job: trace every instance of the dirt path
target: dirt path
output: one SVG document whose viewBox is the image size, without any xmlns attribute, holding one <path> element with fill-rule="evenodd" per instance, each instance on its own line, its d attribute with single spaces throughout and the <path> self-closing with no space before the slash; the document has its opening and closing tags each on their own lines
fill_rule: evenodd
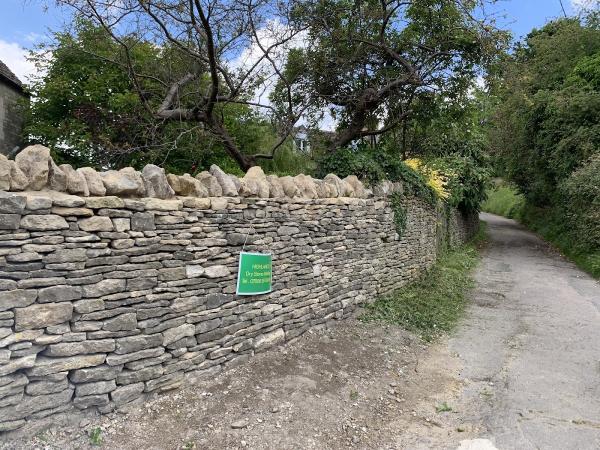
<svg viewBox="0 0 600 450">
<path fill-rule="evenodd" d="M 132 405 L 127 413 L 82 420 L 79 424 L 55 427 L 32 438 L 12 441 L 3 448 L 36 448 L 59 449 L 92 448 L 87 432 L 100 426 L 103 449 L 347 449 L 449 449 L 466 448 L 471 439 L 486 438 L 491 444 L 471 448 L 526 449 L 600 449 L 600 291 L 598 284 L 560 257 L 539 239 L 508 220 L 484 214 L 489 226 L 490 242 L 476 275 L 478 282 L 467 317 L 453 338 L 428 347 L 398 328 L 348 321 L 331 329 L 309 332 L 290 345 L 259 355 L 244 365 L 191 387 L 158 396 L 148 403 Z"/>
<path fill-rule="evenodd" d="M 12 442 L 7 448 L 35 448 L 60 449 L 93 448 L 86 433 L 97 426 L 102 429 L 102 448 L 119 449 L 291 449 L 399 448 L 416 449 L 443 448 L 455 449 L 460 441 L 477 433 L 477 424 L 466 423 L 454 412 L 436 412 L 436 407 L 445 402 L 452 404 L 460 390 L 459 359 L 448 355 L 444 345 L 425 347 L 414 337 L 401 329 L 349 320 L 328 330 L 309 332 L 290 345 L 258 355 L 246 364 L 198 385 L 158 396 L 148 403 L 130 408 L 129 414 L 115 414 L 91 420 L 83 420 L 81 425 L 55 427 L 30 439 Z"/>
</svg>

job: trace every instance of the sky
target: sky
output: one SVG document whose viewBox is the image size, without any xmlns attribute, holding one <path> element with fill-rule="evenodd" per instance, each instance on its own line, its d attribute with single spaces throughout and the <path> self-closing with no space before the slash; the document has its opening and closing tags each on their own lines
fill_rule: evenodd
<svg viewBox="0 0 600 450">
<path fill-rule="evenodd" d="M 29 76 L 35 72 L 35 67 L 26 60 L 27 50 L 48 39 L 50 30 L 59 30 L 69 19 L 68 9 L 57 7 L 54 0 L 0 0 L 0 58 L 22 81 L 26 82 Z M 500 0 L 494 9 L 498 25 L 503 28 L 511 30 L 515 37 L 519 38 L 527 34 L 533 28 L 542 26 L 549 20 L 563 15 L 560 0 Z M 568 15 L 575 13 L 579 7 L 587 2 L 594 2 L 600 0 L 561 0 Z"/>
</svg>

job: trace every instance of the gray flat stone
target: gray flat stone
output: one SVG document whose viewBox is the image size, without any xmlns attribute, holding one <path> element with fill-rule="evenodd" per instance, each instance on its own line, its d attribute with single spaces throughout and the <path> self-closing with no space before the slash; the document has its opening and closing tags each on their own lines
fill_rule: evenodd
<svg viewBox="0 0 600 450">
<path fill-rule="evenodd" d="M 7 364 L 0 366 L 0 376 L 3 376 L 11 374 L 21 369 L 33 367 L 36 362 L 36 354 L 32 355 L 28 355 L 23 357 L 10 360 Z"/>
<path fill-rule="evenodd" d="M 70 386 L 66 377 L 60 381 L 40 381 L 32 382 L 28 384 L 25 390 L 26 393 L 33 396 L 50 394 L 60 392 L 66 389 Z"/>
<path fill-rule="evenodd" d="M 43 288 L 38 291 L 38 302 L 42 303 L 55 302 L 59 302 L 77 300 L 82 297 L 82 291 L 81 287 L 77 286 L 71 286 L 64 285 L 60 286 L 54 286 Z"/>
<path fill-rule="evenodd" d="M 15 331 L 30 329 L 43 328 L 47 326 L 56 325 L 69 321 L 73 314 L 73 304 L 64 302 L 62 303 L 52 303 L 28 306 L 28 307 L 15 309 Z"/>
<path fill-rule="evenodd" d="M 163 345 L 163 336 L 160 334 L 156 334 L 152 335 L 142 335 L 125 337 L 116 339 L 116 348 L 115 353 L 120 354 L 124 354 L 131 353 L 150 348 L 157 347 Z"/>
<path fill-rule="evenodd" d="M 21 228 L 33 231 L 47 231 L 68 229 L 69 227 L 65 219 L 60 216 L 52 214 L 45 215 L 28 215 L 21 218 L 20 228 Z"/>
<path fill-rule="evenodd" d="M 93 395 L 81 397 L 76 397 L 73 401 L 74 406 L 80 409 L 86 409 L 93 406 L 99 407 L 107 405 L 109 403 L 109 399 L 108 394 L 101 394 L 97 395 Z"/>
<path fill-rule="evenodd" d="M 139 212 L 133 214 L 131 218 L 131 230 L 136 231 L 152 231 L 156 229 L 154 218 L 154 214 L 152 213 Z"/>
<path fill-rule="evenodd" d="M 125 313 L 110 319 L 105 320 L 102 330 L 113 331 L 126 331 L 135 330 L 137 326 L 137 318 L 136 313 Z"/>
<path fill-rule="evenodd" d="M 106 279 L 91 285 L 87 285 L 83 286 L 83 297 L 87 298 L 94 297 L 100 297 L 111 294 L 122 292 L 124 292 L 126 287 L 126 279 Z"/>
<path fill-rule="evenodd" d="M 69 379 L 75 383 L 83 383 L 95 381 L 103 381 L 116 379 L 118 374 L 120 373 L 123 367 L 122 365 L 109 366 L 107 365 L 98 365 L 100 366 L 77 369 L 70 372 Z"/>
<path fill-rule="evenodd" d="M 142 395 L 145 386 L 143 382 L 139 382 L 119 387 L 111 392 L 110 396 L 112 401 L 117 405 L 128 403 Z"/>
<path fill-rule="evenodd" d="M 13 406 L 6 408 L 4 408 L 0 414 L 0 420 L 5 421 L 14 420 L 28 417 L 37 412 L 52 409 L 68 403 L 71 399 L 73 395 L 73 389 L 67 389 L 60 392 L 46 395 L 30 396 L 24 396 L 21 402 Z"/>
<path fill-rule="evenodd" d="M 166 346 L 181 339 L 185 337 L 193 336 L 195 333 L 195 326 L 192 324 L 183 324 L 183 325 L 173 328 L 166 330 L 162 333 L 164 337 L 163 345 Z"/>
<path fill-rule="evenodd" d="M 75 395 L 78 397 L 93 395 L 105 394 L 110 392 L 116 389 L 116 384 L 114 380 L 109 380 L 107 381 L 100 381 L 81 384 L 76 385 L 75 390 Z"/>
<path fill-rule="evenodd" d="M 106 363 L 111 366 L 120 365 L 132 361 L 159 356 L 165 352 L 165 349 L 162 347 L 157 347 L 157 348 L 141 350 L 141 351 L 120 355 L 113 354 L 109 355 L 106 359 Z"/>
<path fill-rule="evenodd" d="M 26 198 L 22 196 L 11 193 L 0 191 L 0 213 L 5 214 L 22 214 L 25 208 L 26 204 Z"/>
<path fill-rule="evenodd" d="M 0 230 L 15 230 L 19 229 L 21 217 L 19 214 L 0 214 Z"/>
<path fill-rule="evenodd" d="M 87 340 L 79 342 L 66 342 L 49 345 L 44 354 L 48 356 L 64 356 L 83 355 L 93 353 L 109 353 L 115 350 L 115 341 L 112 339 L 106 339 L 102 340 Z"/>
<path fill-rule="evenodd" d="M 33 289 L 13 289 L 15 290 L 4 291 L 0 291 L 0 311 L 8 310 L 14 308 L 20 308 L 28 306 L 34 303 L 38 295 L 38 291 Z"/>
<path fill-rule="evenodd" d="M 93 217 L 85 218 L 78 221 L 79 228 L 84 231 L 92 232 L 107 231 L 113 231 L 113 225 L 112 221 L 110 217 L 102 216 L 95 216 Z"/>
<path fill-rule="evenodd" d="M 231 274 L 231 270 L 227 266 L 221 265 L 216 265 L 214 266 L 210 266 L 205 268 L 204 272 L 204 276 L 208 277 L 209 278 L 218 278 L 227 276 Z"/>
<path fill-rule="evenodd" d="M 34 367 L 27 369 L 26 373 L 30 376 L 40 376 L 87 367 L 97 366 L 103 363 L 107 356 L 103 354 L 96 354 L 94 355 L 83 355 L 67 357 L 51 357 L 39 356 Z"/>
</svg>

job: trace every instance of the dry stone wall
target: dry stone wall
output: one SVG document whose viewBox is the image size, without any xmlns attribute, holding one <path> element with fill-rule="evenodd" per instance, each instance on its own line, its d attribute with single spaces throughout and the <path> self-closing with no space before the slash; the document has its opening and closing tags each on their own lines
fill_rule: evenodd
<svg viewBox="0 0 600 450">
<path fill-rule="evenodd" d="M 53 191 L 0 192 L 0 431 L 9 431 L 52 415 L 82 410 L 107 412 L 152 393 L 166 391 L 213 375 L 275 345 L 294 339 L 310 328 L 349 316 L 360 303 L 368 302 L 411 281 L 433 263 L 442 242 L 463 242 L 473 230 L 474 220 L 453 212 L 447 215 L 416 199 L 406 199 L 407 228 L 401 237 L 397 235 L 389 202 L 384 197 L 356 198 L 338 195 L 352 183 L 332 179 L 332 188 L 323 199 L 310 193 L 313 184 L 301 179 L 276 184 L 282 189 L 277 198 L 271 198 L 272 185 L 242 180 L 238 186 L 228 174 L 212 175 L 221 188 L 221 196 L 152 198 L 74 195 Z M 273 293 L 242 298 L 235 295 L 238 255 L 245 243 L 245 250 L 273 253 Z M 141 177 L 143 187 L 122 183 L 132 196 L 148 192 L 148 174 Z M 48 189 L 33 169 L 26 174 L 27 180 L 37 179 L 40 189 Z M 107 194 L 116 176 L 110 182 L 99 179 Z M 164 185 L 156 182 L 153 193 L 159 195 Z M 389 185 L 381 187 L 385 192 L 399 188 Z M 224 198 L 223 191 L 238 195 Z"/>
</svg>

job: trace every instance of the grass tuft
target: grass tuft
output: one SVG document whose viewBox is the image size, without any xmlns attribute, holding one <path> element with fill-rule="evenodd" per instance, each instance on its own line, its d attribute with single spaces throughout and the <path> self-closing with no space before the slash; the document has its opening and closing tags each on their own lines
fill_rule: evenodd
<svg viewBox="0 0 600 450">
<path fill-rule="evenodd" d="M 90 443 L 93 446 L 100 446 L 102 443 L 102 431 L 100 427 L 95 427 L 89 431 L 89 435 Z"/>
<path fill-rule="evenodd" d="M 463 314 L 467 301 L 467 293 L 475 285 L 471 273 L 479 259 L 477 248 L 485 238 L 485 223 L 481 222 L 478 235 L 468 244 L 453 250 L 448 250 L 440 256 L 435 264 L 421 279 L 400 289 L 390 296 L 380 298 L 372 304 L 366 306 L 366 311 L 360 320 L 369 321 L 375 321 L 398 325 L 421 336 L 423 340 L 430 342 L 439 336 L 452 330 Z"/>
<path fill-rule="evenodd" d="M 436 407 L 436 412 L 439 413 L 445 412 L 449 412 L 453 411 L 453 408 L 446 403 L 448 402 L 444 402 Z"/>
</svg>

